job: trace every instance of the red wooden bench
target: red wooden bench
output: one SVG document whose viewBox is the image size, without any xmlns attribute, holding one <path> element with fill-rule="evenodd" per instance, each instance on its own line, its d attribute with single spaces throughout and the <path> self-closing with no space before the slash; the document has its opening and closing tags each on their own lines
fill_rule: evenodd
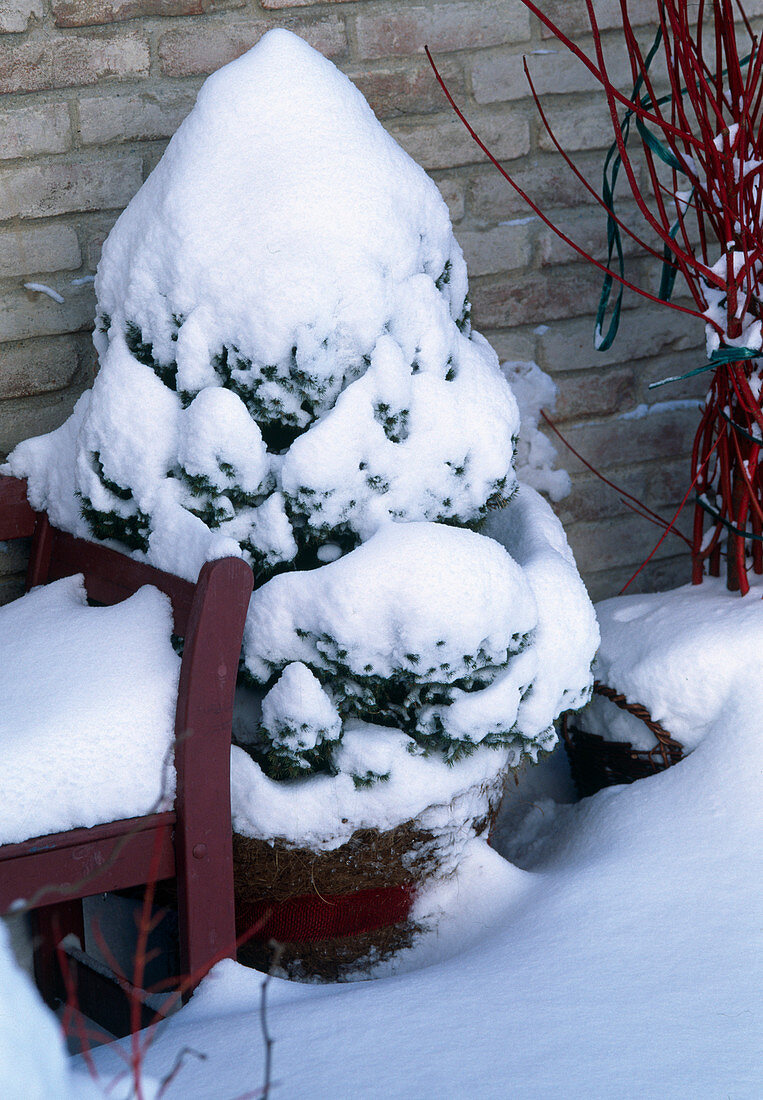
<svg viewBox="0 0 763 1100">
<path fill-rule="evenodd" d="M 252 570 L 240 559 L 226 558 L 204 564 L 195 585 L 102 546 L 54 529 L 44 514 L 35 514 L 27 502 L 25 481 L 0 476 L 0 540 L 32 537 L 26 588 L 82 572 L 89 598 L 101 604 L 116 604 L 149 583 L 171 597 L 175 633 L 185 638 L 175 720 L 176 801 L 173 810 L 0 846 L 0 915 L 13 911 L 23 898 L 36 923 L 35 976 L 44 998 L 52 1005 L 64 997 L 58 943 L 71 932 L 85 945 L 81 898 L 167 879 L 176 879 L 181 975 L 186 976 L 185 996 L 218 959 L 236 956 L 229 777 L 232 707 L 244 622 L 252 587 Z M 76 980 L 80 1009 L 115 1033 L 126 1034 L 137 1021 L 135 1003 L 140 1003 L 139 1022 L 142 1027 L 152 1014 L 141 991 L 104 973 L 102 966 L 91 966 L 82 951 L 73 951 L 70 980 Z"/>
</svg>

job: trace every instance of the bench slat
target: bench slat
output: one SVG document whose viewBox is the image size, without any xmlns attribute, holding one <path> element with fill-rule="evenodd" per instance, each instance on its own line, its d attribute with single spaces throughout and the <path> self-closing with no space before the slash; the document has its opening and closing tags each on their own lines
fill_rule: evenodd
<svg viewBox="0 0 763 1100">
<path fill-rule="evenodd" d="M 175 875 L 175 859 L 173 839 L 175 814 L 171 812 L 142 818 L 129 819 L 90 829 L 81 829 L 0 847 L 0 913 L 6 913 L 20 899 L 26 899 L 34 905 L 50 905 L 116 889 L 143 884 L 154 875 L 157 880 Z"/>
<path fill-rule="evenodd" d="M 170 597 L 172 601 L 175 633 L 185 635 L 194 593 L 194 584 L 183 579 L 136 560 L 108 547 L 81 539 L 53 528 L 44 516 L 40 520 L 41 528 L 48 527 L 51 547 L 45 547 L 38 560 L 31 564 L 28 582 L 31 586 L 56 580 L 74 573 L 84 573 L 88 596 L 97 602 L 110 605 L 122 601 L 144 585 L 153 585 Z M 40 529 L 36 540 L 44 547 L 45 533 Z"/>
</svg>

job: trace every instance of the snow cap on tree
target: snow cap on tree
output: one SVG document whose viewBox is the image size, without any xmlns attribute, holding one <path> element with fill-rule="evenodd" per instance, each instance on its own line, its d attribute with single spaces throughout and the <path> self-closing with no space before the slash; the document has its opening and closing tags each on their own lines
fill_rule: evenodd
<svg viewBox="0 0 763 1100">
<path fill-rule="evenodd" d="M 271 773 L 293 776 L 328 764 L 328 753 L 341 736 L 341 718 L 331 699 L 309 668 L 301 662 L 293 662 L 286 665 L 279 679 L 262 701 L 262 732 L 267 743 L 268 769 Z"/>
<path fill-rule="evenodd" d="M 271 726 L 269 701 L 296 669 L 315 672 L 314 685 L 321 679 L 343 718 L 357 718 L 403 730 L 425 749 L 439 749 L 451 761 L 481 745 L 510 746 L 516 763 L 524 751 L 537 754 L 537 731 L 526 737 L 517 722 L 520 703 L 539 670 L 531 639 L 538 618 L 534 597 L 520 567 L 497 542 L 471 531 L 425 522 L 387 525 L 359 548 L 320 569 L 276 576 L 254 594 L 245 634 L 246 667 L 254 679 L 265 684 L 287 666 L 263 705 L 263 727 Z M 300 695 L 311 700 L 297 709 L 306 715 L 302 754 L 312 762 L 317 743 L 339 739 L 339 733 L 326 734 L 325 703 L 313 702 L 314 686 L 299 682 Z M 280 734 L 267 731 L 265 754 L 282 753 Z M 290 743 L 287 752 L 297 764 Z"/>
<path fill-rule="evenodd" d="M 274 29 L 248 53 L 211 76 L 152 174 L 120 217 L 106 241 L 96 280 L 98 311 L 96 342 L 102 366 L 91 393 L 78 409 L 74 487 L 90 536 L 117 539 L 158 565 L 194 577 L 205 557 L 243 553 L 261 579 L 290 563 L 310 567 L 358 544 L 391 519 L 472 523 L 484 514 L 488 500 L 510 496 L 515 486 L 511 455 L 519 424 L 515 402 L 499 371 L 495 353 L 470 327 L 465 264 L 437 187 L 383 129 L 357 89 L 328 61 L 288 31 Z"/>
</svg>

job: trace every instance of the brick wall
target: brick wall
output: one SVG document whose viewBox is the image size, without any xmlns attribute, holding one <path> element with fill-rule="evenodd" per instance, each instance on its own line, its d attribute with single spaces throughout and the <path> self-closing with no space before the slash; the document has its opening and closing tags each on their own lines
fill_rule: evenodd
<svg viewBox="0 0 763 1100">
<path fill-rule="evenodd" d="M 606 232 L 601 213 L 555 154 L 535 112 L 521 66 L 525 53 L 561 141 L 596 183 L 611 131 L 591 77 L 556 45 L 517 0 L 0 0 L 0 456 L 25 436 L 47 431 L 61 422 L 94 374 L 90 335 L 95 306 L 91 278 L 107 230 L 160 157 L 168 138 L 189 110 L 205 76 L 253 45 L 270 26 L 287 26 L 333 60 L 356 82 L 393 136 L 434 176 L 446 199 L 469 265 L 476 326 L 487 335 L 502 358 L 534 359 L 555 377 L 560 389 L 557 421 L 574 445 L 618 483 L 665 514 L 684 489 L 696 410 L 671 407 L 632 420 L 620 418 L 639 405 L 698 395 L 704 385 L 649 392 L 648 381 L 693 367 L 703 358 L 700 324 L 629 299 L 616 348 L 602 355 L 592 349 L 592 322 L 601 279 L 536 219 L 484 159 L 446 105 L 422 51 L 428 42 L 451 88 L 480 133 L 520 182 L 571 235 L 601 255 Z M 654 544 L 657 530 L 636 517 L 574 459 L 561 456 L 574 476 L 574 493 L 558 508 L 594 598 L 614 593 Z M 626 85 L 626 61 L 618 30 L 619 0 L 597 0 L 608 57 Z M 687 580 L 687 563 L 668 540 L 644 576 L 646 588 Z M 584 0 L 545 0 L 545 9 L 585 44 Z M 18 560 L 0 554 L 0 593 L 9 593 Z M 653 0 L 631 0 L 631 9 L 648 36 Z M 47 285 L 65 300 L 23 287 L 30 282 Z M 633 270 L 655 280 L 638 259 Z"/>
</svg>

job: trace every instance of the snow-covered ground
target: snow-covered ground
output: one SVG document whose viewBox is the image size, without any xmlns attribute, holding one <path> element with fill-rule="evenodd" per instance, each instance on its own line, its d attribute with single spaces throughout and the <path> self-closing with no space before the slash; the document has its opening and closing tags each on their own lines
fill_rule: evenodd
<svg viewBox="0 0 763 1100">
<path fill-rule="evenodd" d="M 628 787 L 612 788 L 577 804 L 560 804 L 547 796 L 560 771 L 548 765 L 510 793 L 498 844 L 514 864 L 476 840 L 457 878 L 420 903 L 420 910 L 442 909 L 437 933 L 402 961 L 398 973 L 374 981 L 340 986 L 303 986 L 272 979 L 268 995 L 268 1026 L 273 1037 L 274 1097 L 667 1097 L 745 1100 L 761 1095 L 760 806 L 761 739 L 759 718 L 763 688 L 760 683 L 716 724 L 694 754 L 669 771 Z M 229 962 L 219 965 L 185 1008 L 158 1031 L 146 1055 L 145 1072 L 156 1080 L 169 1073 L 184 1047 L 193 1052 L 165 1094 L 169 1097 L 230 1098 L 256 1094 L 262 1084 L 265 1048 L 259 1016 L 262 976 Z M 94 1062 L 104 1082 L 122 1070 L 127 1042 L 95 1051 Z"/>
<path fill-rule="evenodd" d="M 135 554 L 192 579 L 205 559 L 233 552 L 266 571 L 314 550 L 316 562 L 270 579 L 253 598 L 247 665 L 263 681 L 286 666 L 261 714 L 293 754 L 339 739 L 339 714 L 317 673 L 338 697 L 341 677 L 306 644 L 310 631 L 348 660 L 338 672 L 396 674 L 395 645 L 410 665 L 429 666 L 428 648 L 444 647 L 444 671 L 484 649 L 491 673 L 476 691 L 453 693 L 440 720 L 451 741 L 481 746 L 460 765 L 410 759 L 401 732 L 350 718 L 327 827 L 318 814 L 332 775 L 295 789 L 259 781 L 244 751 L 234 750 L 233 820 L 252 835 L 274 829 L 275 812 L 315 844 L 339 843 L 337 817 L 354 827 L 404 820 L 434 799 L 451 808 L 456 781 L 502 759 L 488 738 L 502 736 L 508 760 L 553 744 L 553 718 L 586 697 L 598 629 L 559 523 L 534 490 L 523 487 L 506 509 L 489 513 L 482 534 L 456 529 L 512 495 L 519 400 L 524 410 L 516 473 L 557 500 L 569 486 L 537 424 L 554 386 L 533 363 L 504 364 L 470 327 L 465 266 L 437 188 L 389 138 L 345 77 L 292 35 L 275 30 L 248 54 L 211 77 L 158 167 L 110 234 L 97 275 L 99 378 L 58 432 L 19 445 L 6 470 L 29 479 L 30 499 L 64 528 L 87 537 L 128 538 Z M 743 601 L 708 586 L 705 592 L 625 599 L 603 613 L 613 644 L 602 649 L 600 671 L 632 675 L 635 693 L 677 737 L 695 734 L 690 757 L 661 775 L 575 803 L 558 751 L 509 790 L 493 843 L 468 837 L 456 872 L 419 894 L 413 916 L 429 931 L 365 982 L 317 986 L 272 979 L 267 990 L 267 1028 L 274 1042 L 269 1095 L 300 1100 L 370 1097 L 753 1098 L 763 1094 L 757 1027 L 761 997 L 759 863 L 763 608 L 759 588 Z M 261 1013 L 263 976 L 227 960 L 215 967 L 189 1004 L 154 1032 L 94 1050 L 90 1076 L 84 1058 L 67 1059 L 51 1018 L 14 962 L 0 925 L 0 1100 L 168 1097 L 228 1099 L 262 1095 L 267 1049 Z M 72 624 L 100 622 L 127 651 L 138 651 L 163 680 L 165 723 L 141 772 L 149 805 L 160 795 L 177 661 L 169 646 L 167 608 L 151 656 L 118 625 L 131 608 L 88 608 L 76 582 L 65 581 L 6 608 L 5 692 L 29 685 L 15 729 L 44 693 L 58 730 L 70 728 L 63 709 Z M 100 819 L 74 817 L 59 745 L 33 759 L 52 779 L 43 801 L 65 800 L 53 824 L 35 818 L 40 784 L 19 785 L 20 764 L 6 755 L 8 839 Z M 62 640 L 10 670 L 38 629 L 40 603 L 48 604 Z M 90 790 L 115 758 L 108 751 L 81 792 L 87 814 L 131 812 L 94 806 Z M 355 791 L 353 773 L 378 777 L 373 793 Z M 317 738 L 296 741 L 308 708 Z M 114 697 L 88 685 L 88 695 L 114 710 Z M 43 665 L 59 679 L 42 689 L 37 670 Z M 20 826 L 18 809 L 32 786 L 32 807 Z M 337 816 L 336 790 L 348 791 L 346 814 Z M 150 611 L 151 593 L 127 602 Z M 127 670 L 130 688 L 145 675 Z"/>
<path fill-rule="evenodd" d="M 267 994 L 268 1028 L 273 1038 L 272 1095 L 287 1098 L 359 1097 L 676 1098 L 751 1100 L 763 1092 L 760 1026 L 763 979 L 761 809 L 763 679 L 758 668 L 763 636 L 763 584 L 758 579 L 745 599 L 727 593 L 717 580 L 659 595 L 616 598 L 598 605 L 603 640 L 595 672 L 642 703 L 672 732 L 694 748 L 688 757 L 665 773 L 576 802 L 560 750 L 536 767 L 526 765 L 517 786 L 510 785 L 491 847 L 471 839 L 456 874 L 417 898 L 415 916 L 432 930 L 369 981 L 329 986 L 301 985 L 272 978 Z M 180 1059 L 182 1065 L 161 1096 L 222 1100 L 261 1094 L 266 1050 L 260 1014 L 263 976 L 227 961 L 212 971 L 187 1006 L 154 1032 L 139 1037 L 145 1097 L 157 1096 Z M 125 1069 L 135 1049 L 129 1039 L 94 1051 L 95 1083 L 81 1058 L 66 1062 L 48 1014 L 12 960 L 0 927 L 0 1098 L 14 1100 L 135 1096 Z M 535 564 L 527 577 L 541 593 L 547 557 L 519 545 L 511 550 Z M 524 525 L 544 545 L 541 523 Z"/>
<path fill-rule="evenodd" d="M 498 852 L 475 840 L 457 876 L 417 902 L 420 916 L 438 914 L 437 930 L 396 963 L 396 971 L 372 981 L 336 986 L 306 986 L 271 978 L 266 1004 L 273 1046 L 273 1097 L 622 1097 L 751 1099 L 761 1095 L 761 816 L 759 791 L 763 750 L 760 735 L 763 683 L 754 677 L 739 683 L 693 753 L 670 770 L 627 787 L 611 788 L 579 803 L 572 802 L 562 758 L 555 755 L 509 790 L 495 840 Z M 145 1041 L 146 1096 L 173 1068 L 184 1050 L 183 1066 L 163 1095 L 221 1100 L 257 1095 L 263 1083 L 265 1048 L 260 1017 L 262 975 L 226 961 L 210 974 L 191 1002 Z M 19 980 L 6 965 L 0 987 L 1 1094 L 7 1098 L 67 1096 L 61 1060 L 35 1006 L 12 992 Z M 722 646 L 734 633 L 734 614 L 763 618 L 763 602 L 755 591 L 749 599 L 726 596 L 726 615 L 711 614 Z M 106 1088 L 124 1068 L 131 1044 L 126 1040 L 92 1054 L 101 1083 Z M 81 1059 L 73 1060 L 72 1096 L 94 1096 Z M 54 1090 L 41 1078 L 42 1068 L 61 1077 Z M 19 1015 L 11 1031 L 9 997 Z"/>
</svg>

